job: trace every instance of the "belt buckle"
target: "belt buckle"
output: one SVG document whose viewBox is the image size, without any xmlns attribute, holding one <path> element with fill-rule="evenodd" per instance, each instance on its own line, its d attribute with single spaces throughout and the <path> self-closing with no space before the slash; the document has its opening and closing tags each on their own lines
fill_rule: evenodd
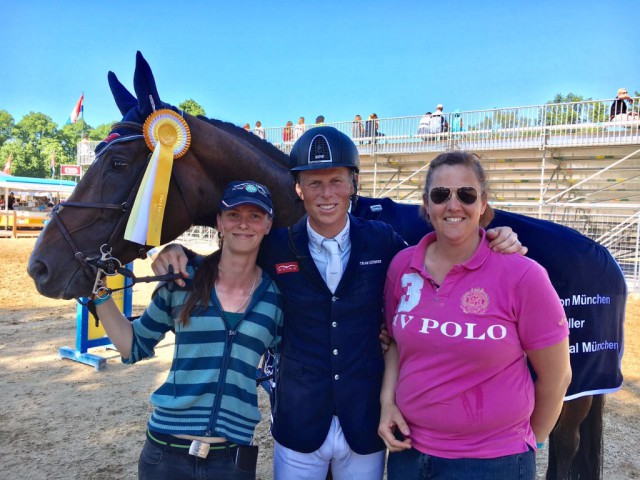
<svg viewBox="0 0 640 480">
<path fill-rule="evenodd" d="M 205 459 L 207 457 L 210 450 L 210 443 L 202 442 L 197 440 L 193 440 L 190 446 L 189 450 L 189 454 Z"/>
</svg>

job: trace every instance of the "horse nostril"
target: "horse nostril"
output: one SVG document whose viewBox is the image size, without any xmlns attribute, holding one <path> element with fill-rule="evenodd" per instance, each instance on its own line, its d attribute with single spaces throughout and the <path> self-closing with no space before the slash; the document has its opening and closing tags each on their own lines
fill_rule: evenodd
<svg viewBox="0 0 640 480">
<path fill-rule="evenodd" d="M 42 280 L 47 277 L 48 273 L 48 268 L 44 262 L 37 260 L 35 260 L 28 263 L 28 274 L 35 280 Z"/>
</svg>

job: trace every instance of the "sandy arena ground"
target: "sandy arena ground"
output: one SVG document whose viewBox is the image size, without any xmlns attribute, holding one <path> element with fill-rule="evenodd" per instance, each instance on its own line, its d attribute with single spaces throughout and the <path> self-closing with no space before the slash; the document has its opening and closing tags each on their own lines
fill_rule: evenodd
<svg viewBox="0 0 640 480">
<path fill-rule="evenodd" d="M 26 272 L 26 267 L 35 239 L 4 239 L 0 240 L 0 450 L 0 479 L 94 479 L 136 479 L 138 457 L 144 440 L 145 425 L 150 413 L 149 395 L 165 378 L 173 351 L 172 338 L 167 338 L 158 349 L 156 358 L 134 366 L 123 365 L 117 352 L 98 348 L 91 352 L 107 358 L 107 367 L 101 371 L 80 363 L 59 358 L 58 349 L 64 346 L 75 347 L 75 302 L 48 299 L 39 295 Z M 608 480 L 640 479 L 640 456 L 637 451 L 640 442 L 640 296 L 630 296 L 627 310 L 625 354 L 623 364 L 625 383 L 621 391 L 607 396 L 605 420 L 605 455 L 604 478 Z M 272 442 L 268 429 L 268 400 L 262 394 L 261 405 L 264 417 L 258 428 L 257 439 L 261 446 L 258 479 L 272 480 L 271 465 Z M 139 312 L 149 300 L 151 286 L 144 286 L 134 292 L 135 310 Z M 135 271 L 138 276 L 150 274 L 149 261 L 137 261 Z M 543 478 L 545 458 L 539 458 L 539 478 Z"/>
</svg>

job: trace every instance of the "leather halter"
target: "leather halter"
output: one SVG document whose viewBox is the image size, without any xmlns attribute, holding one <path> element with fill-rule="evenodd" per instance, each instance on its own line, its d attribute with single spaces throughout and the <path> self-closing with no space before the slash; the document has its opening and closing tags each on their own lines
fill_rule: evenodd
<svg viewBox="0 0 640 480">
<path fill-rule="evenodd" d="M 120 211 L 124 216 L 131 208 L 142 179 L 142 174 L 132 189 L 126 201 L 120 204 L 89 202 L 65 202 L 54 207 L 51 216 L 54 223 L 71 249 L 74 253 L 74 257 L 80 264 L 83 270 L 88 277 L 96 276 L 92 293 L 96 294 L 99 289 L 102 273 L 109 276 L 120 273 L 133 277 L 133 273 L 123 267 L 118 259 L 110 256 L 112 241 L 121 221 L 116 222 L 113 230 L 109 236 L 108 243 L 102 245 L 100 249 L 101 255 L 95 258 L 90 258 L 77 247 L 71 235 L 59 215 L 59 210 L 68 207 L 89 208 Z M 133 134 L 111 140 L 97 155 L 94 162 L 108 150 L 114 144 L 145 138 L 140 134 Z M 141 131 L 143 126 L 135 122 L 119 122 L 114 124 L 112 130 L 122 127 Z M 137 258 L 143 259 L 147 257 L 146 252 L 152 247 L 138 244 L 139 246 Z M 182 198 L 183 191 L 178 182 L 175 182 Z M 148 154 L 146 163 L 150 160 L 152 154 Z M 183 203 L 187 204 L 183 197 Z M 123 270 L 131 274 L 127 275 Z M 186 212 L 190 213 L 188 207 Z"/>
</svg>

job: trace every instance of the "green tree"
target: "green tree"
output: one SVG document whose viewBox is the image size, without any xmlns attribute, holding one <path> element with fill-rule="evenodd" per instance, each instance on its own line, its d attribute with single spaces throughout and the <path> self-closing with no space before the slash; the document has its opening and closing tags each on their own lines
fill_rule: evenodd
<svg viewBox="0 0 640 480">
<path fill-rule="evenodd" d="M 12 138 L 13 132 L 14 127 L 15 129 L 15 122 L 13 117 L 5 110 L 0 110 L 0 147 L 7 141 Z"/>
<path fill-rule="evenodd" d="M 18 149 L 14 154 L 12 165 L 12 175 L 43 178 L 50 176 L 50 168 L 48 172 L 45 167 L 44 154 L 42 151 L 32 145 L 19 142 L 14 142 Z"/>
<path fill-rule="evenodd" d="M 194 99 L 188 99 L 178 105 L 178 108 L 193 116 L 206 116 L 204 108 L 198 104 Z"/>
<path fill-rule="evenodd" d="M 77 145 L 84 135 L 90 134 L 91 130 L 91 127 L 85 123 L 83 119 L 79 119 L 75 124 L 64 124 L 58 134 L 59 143 L 61 148 L 60 150 L 61 158 L 60 163 L 68 163 L 75 164 L 77 156 Z M 55 155 L 58 155 L 57 150 Z"/>
<path fill-rule="evenodd" d="M 554 96 L 552 100 L 546 102 L 546 104 L 550 104 L 567 103 L 581 102 L 587 100 L 591 100 L 591 98 L 586 99 L 582 96 L 577 94 L 571 93 L 566 94 L 568 95 L 563 95 L 559 93 Z"/>
<path fill-rule="evenodd" d="M 70 158 L 65 148 L 59 140 L 54 138 L 44 138 L 40 144 L 41 154 L 45 161 L 44 163 L 45 177 L 51 177 L 51 161 L 52 155 L 55 155 L 55 176 L 57 176 L 60 169 L 61 164 L 76 164 L 75 153 L 75 148 L 71 157 Z"/>
<path fill-rule="evenodd" d="M 572 93 L 566 95 L 558 94 L 550 101 L 546 102 L 543 125 L 563 125 L 585 123 L 593 123 L 602 122 L 608 120 L 608 105 L 601 102 L 595 102 L 590 98 L 584 98 L 583 96 Z"/>
<path fill-rule="evenodd" d="M 50 155 L 53 150 L 57 150 L 60 143 L 59 134 L 56 123 L 52 121 L 50 117 L 42 113 L 31 112 L 20 120 L 13 131 L 15 141 L 22 149 L 22 154 L 15 158 L 16 163 L 14 171 L 12 166 L 12 174 L 34 177 L 50 177 Z"/>
<path fill-rule="evenodd" d="M 518 128 L 530 126 L 533 122 L 517 109 L 505 109 L 503 110 L 498 109 L 487 113 L 483 120 L 475 127 L 469 129 L 473 130 L 477 129 L 484 130 Z"/>
<path fill-rule="evenodd" d="M 12 155 L 11 175 L 19 175 L 19 164 L 25 162 L 20 158 L 24 157 L 24 150 L 21 143 L 12 139 L 5 142 L 0 148 L 0 165 L 3 169 L 10 155 Z"/>
<path fill-rule="evenodd" d="M 14 130 L 14 136 L 21 141 L 34 147 L 37 147 L 42 138 L 53 137 L 57 136 L 57 124 L 48 116 L 42 113 L 30 112 L 29 114 L 24 116 L 16 126 Z"/>
<path fill-rule="evenodd" d="M 109 134 L 111 130 L 112 124 L 116 122 L 115 122 L 100 125 L 93 129 L 89 132 L 89 136 L 90 140 L 95 141 L 101 141 L 105 139 Z"/>
</svg>

